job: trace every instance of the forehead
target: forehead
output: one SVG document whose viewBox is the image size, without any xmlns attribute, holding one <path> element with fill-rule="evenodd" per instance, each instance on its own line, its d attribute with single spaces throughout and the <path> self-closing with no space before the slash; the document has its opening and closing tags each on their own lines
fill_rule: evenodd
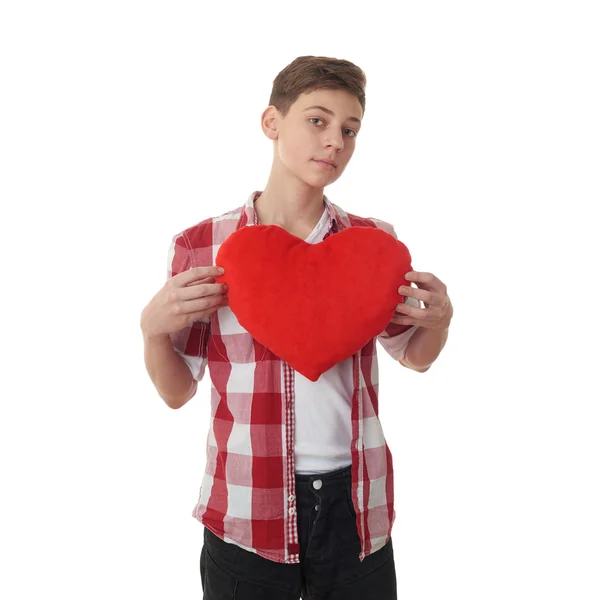
<svg viewBox="0 0 600 600">
<path fill-rule="evenodd" d="M 311 106 L 321 106 L 334 112 L 338 116 L 343 118 L 348 117 L 355 117 L 359 119 L 362 117 L 362 108 L 356 96 L 346 90 L 341 90 L 322 89 L 304 93 L 299 96 L 292 106 L 293 111 L 300 112 Z"/>
</svg>

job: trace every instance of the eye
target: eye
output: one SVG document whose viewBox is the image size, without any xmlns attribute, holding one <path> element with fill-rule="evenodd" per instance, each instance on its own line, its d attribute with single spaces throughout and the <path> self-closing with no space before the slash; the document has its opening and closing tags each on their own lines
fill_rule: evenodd
<svg viewBox="0 0 600 600">
<path fill-rule="evenodd" d="M 345 131 L 350 132 L 350 137 L 356 137 L 357 133 L 353 130 L 347 128 Z M 322 119 L 318 118 L 311 118 L 310 121 L 319 121 L 323 122 Z M 315 124 L 316 126 L 316 123 Z"/>
</svg>

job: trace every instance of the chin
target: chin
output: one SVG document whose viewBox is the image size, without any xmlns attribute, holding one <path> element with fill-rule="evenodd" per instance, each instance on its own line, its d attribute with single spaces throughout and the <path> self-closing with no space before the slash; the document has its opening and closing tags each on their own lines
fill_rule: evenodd
<svg viewBox="0 0 600 600">
<path fill-rule="evenodd" d="M 325 171 L 321 173 L 308 173 L 307 179 L 316 183 L 318 182 L 321 185 L 328 185 L 332 183 L 338 179 L 341 174 L 339 167 L 329 172 Z"/>
<path fill-rule="evenodd" d="M 336 180 L 332 178 L 324 179 L 326 178 L 318 179 L 312 178 L 308 178 L 304 180 L 307 184 L 316 189 L 323 189 L 335 181 Z"/>
</svg>

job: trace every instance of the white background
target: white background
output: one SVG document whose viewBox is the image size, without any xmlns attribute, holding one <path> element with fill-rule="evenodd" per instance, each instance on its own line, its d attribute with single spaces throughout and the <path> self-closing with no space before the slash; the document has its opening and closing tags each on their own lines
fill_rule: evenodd
<svg viewBox="0 0 600 600">
<path fill-rule="evenodd" d="M 413 255 L 415 269 L 432 272 L 445 282 L 456 310 L 447 347 L 429 372 L 419 375 L 401 367 L 380 349 L 380 415 L 395 461 L 397 520 L 393 531 L 399 596 L 405 600 L 594 599 L 600 598 L 600 414 L 596 364 L 598 356 L 598 219 L 591 214 L 600 200 L 599 23 L 591 2 L 433 2 L 219 3 L 106 1 L 6 2 L 0 10 L 0 167 L 2 291 L 0 578 L 0 596 L 9 599 L 200 598 L 201 525 L 191 517 L 203 473 L 209 410 L 209 378 L 201 382 L 196 397 L 179 411 L 165 407 L 145 371 L 139 320 L 142 309 L 165 282 L 168 246 L 174 234 L 206 218 L 238 207 L 267 181 L 273 148 L 258 126 L 276 74 L 297 56 L 310 54 L 349 59 L 365 70 L 368 80 L 365 119 L 353 159 L 340 180 L 325 190 L 329 198 L 347 211 L 390 221 Z"/>
</svg>

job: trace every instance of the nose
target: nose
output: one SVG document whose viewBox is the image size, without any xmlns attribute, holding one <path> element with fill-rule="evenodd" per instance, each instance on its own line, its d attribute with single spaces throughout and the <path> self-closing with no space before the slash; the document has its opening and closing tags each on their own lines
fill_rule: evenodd
<svg viewBox="0 0 600 600">
<path fill-rule="evenodd" d="M 330 132 L 326 140 L 326 147 L 330 147 L 335 149 L 337 151 L 343 149 L 344 145 L 343 137 L 341 133 L 334 133 Z"/>
</svg>

